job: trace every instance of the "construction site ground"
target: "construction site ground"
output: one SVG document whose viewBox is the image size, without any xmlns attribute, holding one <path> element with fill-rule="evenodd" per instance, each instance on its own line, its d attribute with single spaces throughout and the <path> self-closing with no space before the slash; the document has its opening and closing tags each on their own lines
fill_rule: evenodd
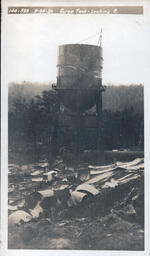
<svg viewBox="0 0 150 256">
<path fill-rule="evenodd" d="M 76 187 L 85 183 L 86 177 L 91 174 L 88 172 L 81 176 L 81 180 L 74 175 L 73 171 L 62 171 L 61 167 L 65 165 L 63 161 L 59 161 L 59 166 L 55 166 L 54 170 L 58 170 L 58 177 L 50 180 L 46 183 L 39 179 L 49 170 L 46 160 L 40 158 L 38 163 L 23 163 L 16 161 L 14 155 L 9 164 L 9 170 L 8 174 L 9 178 L 8 199 L 8 221 L 9 225 L 8 230 L 8 249 L 52 249 L 95 250 L 144 250 L 144 183 L 143 172 L 141 175 L 141 167 L 136 169 L 132 166 L 128 175 L 127 171 L 131 168 L 126 169 L 125 179 L 119 174 L 123 170 L 112 166 L 113 171 L 105 169 L 104 174 L 109 173 L 103 182 L 98 178 L 97 183 L 88 183 L 93 189 L 84 196 L 76 201 L 68 201 L 68 193 L 61 193 L 68 190 L 75 191 Z M 52 207 L 45 208 L 39 213 L 39 208 L 33 207 L 31 211 L 27 207 L 26 197 L 31 205 L 35 199 L 30 200 L 30 195 L 37 191 L 51 191 L 56 192 L 51 202 Z M 106 161 L 103 167 L 112 164 L 116 161 L 128 162 L 137 159 L 142 159 L 142 152 L 133 153 L 127 152 L 123 156 L 122 151 L 118 157 L 114 151 L 115 157 L 115 161 L 112 153 L 106 153 Z M 55 205 L 55 200 L 61 200 L 60 208 Z M 26 216 L 20 216 L 25 213 L 29 214 L 30 220 L 26 221 Z M 90 171 L 94 173 L 96 167 L 92 166 Z M 123 183 L 115 183 L 118 185 L 112 185 L 118 180 Z M 101 174 L 89 178 L 98 177 L 103 174 Z M 98 190 L 98 195 L 94 192 Z M 121 198 L 118 193 L 122 194 Z M 137 164 L 144 163 L 142 161 Z M 88 164 L 84 169 L 88 168 Z M 101 168 L 96 170 L 98 172 Z"/>
</svg>

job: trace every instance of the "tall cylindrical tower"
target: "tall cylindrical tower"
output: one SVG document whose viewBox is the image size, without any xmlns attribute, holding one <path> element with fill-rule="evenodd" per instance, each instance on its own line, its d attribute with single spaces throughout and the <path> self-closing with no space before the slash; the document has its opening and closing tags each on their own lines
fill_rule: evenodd
<svg viewBox="0 0 150 256">
<path fill-rule="evenodd" d="M 59 46 L 58 54 L 57 71 L 57 84 L 55 88 L 56 89 L 60 104 L 69 110 L 70 115 L 59 113 L 57 125 L 58 125 L 57 130 L 58 137 L 60 132 L 58 132 L 64 128 L 64 132 L 67 133 L 67 137 L 71 137 L 74 152 L 77 160 L 79 155 L 81 148 L 83 149 L 82 141 L 84 140 L 84 145 L 87 144 L 85 140 L 90 141 L 89 137 L 94 135 L 95 139 L 95 149 L 102 151 L 103 146 L 102 143 L 102 128 L 101 130 L 102 124 L 102 72 L 103 64 L 102 47 L 93 45 L 81 44 L 68 44 Z M 87 110 L 94 106 L 96 104 L 96 110 L 91 117 L 85 114 Z M 83 139 L 85 133 L 88 137 L 85 139 Z"/>
</svg>

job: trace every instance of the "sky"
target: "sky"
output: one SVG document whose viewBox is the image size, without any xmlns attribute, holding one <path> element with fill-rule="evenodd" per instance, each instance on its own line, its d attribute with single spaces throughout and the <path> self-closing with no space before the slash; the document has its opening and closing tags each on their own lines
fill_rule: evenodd
<svg viewBox="0 0 150 256">
<path fill-rule="evenodd" d="M 149 46 L 150 40 L 148 30 L 147 21 L 144 15 L 95 15 L 89 14 L 85 15 L 41 14 L 33 14 L 25 15 L 7 15 L 3 29 L 5 28 L 5 56 L 6 78 L 7 83 L 14 81 L 20 82 L 23 81 L 41 82 L 56 81 L 57 71 L 57 60 L 58 46 L 62 44 L 72 44 L 81 42 L 87 44 L 92 44 L 97 45 L 100 30 L 103 29 L 102 38 L 103 56 L 104 60 L 103 67 L 103 84 L 129 84 L 134 83 L 138 84 L 143 83 L 148 79 L 148 59 L 150 58 L 150 54 L 147 50 Z M 87 40 L 83 40 L 89 37 L 92 37 Z"/>
</svg>

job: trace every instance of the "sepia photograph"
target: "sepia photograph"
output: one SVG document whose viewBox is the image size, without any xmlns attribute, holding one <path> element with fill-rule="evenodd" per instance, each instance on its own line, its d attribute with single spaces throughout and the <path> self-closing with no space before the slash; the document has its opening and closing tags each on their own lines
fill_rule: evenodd
<svg viewBox="0 0 150 256">
<path fill-rule="evenodd" d="M 142 1 L 133 1 L 129 3 L 122 1 L 92 1 L 34 1 L 4 0 L 2 7 L 2 52 L 4 67 L 2 82 L 2 108 L 5 112 L 2 127 L 2 141 L 5 145 L 2 157 L 2 186 L 5 190 L 5 200 L 8 205 L 4 206 L 5 218 L 1 228 L 7 242 L 5 246 L 10 253 L 12 249 L 33 250 L 62 250 L 76 250 L 81 253 L 87 252 L 116 251 L 140 252 L 140 256 L 145 250 L 145 124 L 145 85 L 148 80 L 148 42 L 150 38 L 148 34 L 148 22 L 145 15 L 146 10 Z"/>
</svg>

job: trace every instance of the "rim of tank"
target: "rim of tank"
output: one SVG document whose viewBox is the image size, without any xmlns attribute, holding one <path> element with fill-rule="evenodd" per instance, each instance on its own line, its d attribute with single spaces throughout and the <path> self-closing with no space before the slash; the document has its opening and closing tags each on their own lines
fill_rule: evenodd
<svg viewBox="0 0 150 256">
<path fill-rule="evenodd" d="M 103 48 L 101 46 L 89 44 L 83 44 L 76 43 L 72 44 L 65 44 L 59 45 L 59 47 L 64 46 L 73 46 L 77 45 L 82 46 L 90 46 L 98 48 Z"/>
</svg>

